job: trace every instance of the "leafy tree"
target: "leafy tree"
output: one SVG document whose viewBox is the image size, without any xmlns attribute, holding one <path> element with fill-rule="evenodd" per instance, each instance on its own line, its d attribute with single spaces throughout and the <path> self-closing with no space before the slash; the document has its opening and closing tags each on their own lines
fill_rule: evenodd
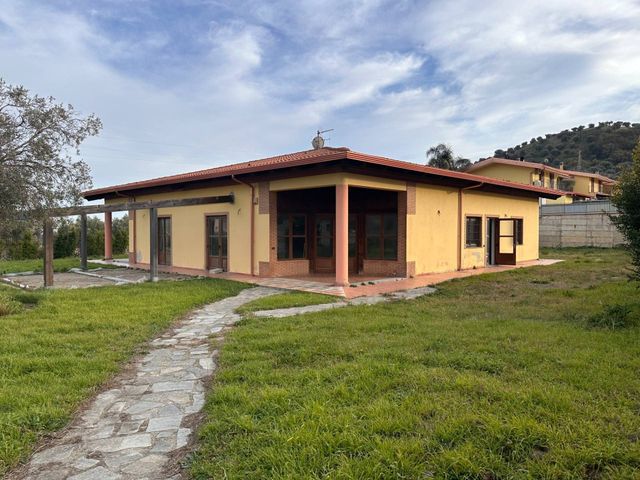
<svg viewBox="0 0 640 480">
<path fill-rule="evenodd" d="M 454 164 L 455 170 L 460 171 L 464 171 L 468 169 L 471 165 L 472 163 L 469 159 L 460 157 L 457 157 Z"/>
<path fill-rule="evenodd" d="M 639 140 L 633 152 L 633 159 L 631 167 L 627 169 L 621 174 L 618 184 L 614 190 L 612 198 L 612 203 L 617 207 L 619 214 L 612 217 L 612 221 L 622 233 L 626 239 L 632 260 L 633 270 L 632 277 L 640 281 L 640 142 Z"/>
<path fill-rule="evenodd" d="M 452 147 L 446 144 L 441 143 L 427 150 L 426 155 L 428 161 L 428 165 L 432 167 L 445 169 L 463 171 L 471 165 L 471 160 L 460 157 L 456 157 L 453 152 Z"/>
<path fill-rule="evenodd" d="M 54 236 L 54 258 L 60 258 L 67 257 L 76 255 L 79 242 L 79 229 L 75 221 L 65 218 L 59 220 Z"/>
<path fill-rule="evenodd" d="M 24 222 L 20 222 L 6 235 L 0 245 L 0 258 L 6 258 L 14 260 L 31 259 L 38 258 L 40 251 L 39 241 L 37 236 L 31 228 Z"/>
<path fill-rule="evenodd" d="M 23 86 L 10 86 L 0 78 L 0 212 L 0 238 L 6 235 L 20 219 L 42 220 L 47 209 L 59 206 L 80 203 L 80 191 L 91 186 L 88 164 L 78 158 L 80 144 L 88 137 L 98 133 L 102 125 L 99 119 L 93 115 L 82 117 L 74 110 L 73 106 L 56 103 L 55 98 L 32 95 Z"/>
<path fill-rule="evenodd" d="M 113 219 L 112 225 L 113 243 L 112 245 L 114 254 L 120 254 L 127 253 L 129 245 L 129 219 L 127 215 L 122 217 Z"/>
<path fill-rule="evenodd" d="M 58 223 L 54 235 L 54 255 L 56 258 L 61 257 L 76 256 L 79 254 L 80 234 L 80 220 L 78 216 L 75 220 L 65 219 L 61 219 Z M 87 217 L 87 254 L 91 257 L 102 257 L 104 254 L 104 223 L 100 218 Z M 128 215 L 121 218 L 115 218 L 112 223 L 113 253 L 118 254 L 126 253 L 128 248 Z"/>
<path fill-rule="evenodd" d="M 432 147 L 427 150 L 426 155 L 428 161 L 428 165 L 432 167 L 453 170 L 455 167 L 455 162 L 452 148 L 448 145 L 442 143 Z"/>
</svg>

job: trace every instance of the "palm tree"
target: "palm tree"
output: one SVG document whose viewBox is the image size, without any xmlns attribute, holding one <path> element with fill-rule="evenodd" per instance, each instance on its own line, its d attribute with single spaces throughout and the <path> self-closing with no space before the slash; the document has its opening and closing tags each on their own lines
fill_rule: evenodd
<svg viewBox="0 0 640 480">
<path fill-rule="evenodd" d="M 428 161 L 428 165 L 432 167 L 441 168 L 451 170 L 455 170 L 455 161 L 452 149 L 449 145 L 443 144 L 442 143 L 428 149 L 426 155 Z"/>
</svg>

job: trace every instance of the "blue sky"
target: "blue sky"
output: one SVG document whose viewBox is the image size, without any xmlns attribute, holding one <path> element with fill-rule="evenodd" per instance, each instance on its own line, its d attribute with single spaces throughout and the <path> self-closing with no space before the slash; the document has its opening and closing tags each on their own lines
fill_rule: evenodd
<svg viewBox="0 0 640 480">
<path fill-rule="evenodd" d="M 452 145 L 456 153 L 474 160 L 531 138 L 583 124 L 607 120 L 640 121 L 640 0 L 456 1 L 360 0 L 184 1 L 60 1 L 0 0 L 0 76 L 10 83 L 21 84 L 42 95 L 52 95 L 85 113 L 94 112 L 104 121 L 104 132 L 84 145 L 81 153 L 91 166 L 96 187 L 307 149 L 317 128 L 333 128 L 328 144 L 423 163 L 425 150 L 441 141 Z"/>
</svg>

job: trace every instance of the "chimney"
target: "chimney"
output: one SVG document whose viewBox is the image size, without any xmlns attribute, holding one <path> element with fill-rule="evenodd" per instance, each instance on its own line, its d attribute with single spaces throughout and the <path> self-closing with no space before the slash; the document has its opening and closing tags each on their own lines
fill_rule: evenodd
<svg viewBox="0 0 640 480">
<path fill-rule="evenodd" d="M 560 170 L 564 170 L 564 163 L 562 162 L 560 162 L 559 167 Z"/>
</svg>

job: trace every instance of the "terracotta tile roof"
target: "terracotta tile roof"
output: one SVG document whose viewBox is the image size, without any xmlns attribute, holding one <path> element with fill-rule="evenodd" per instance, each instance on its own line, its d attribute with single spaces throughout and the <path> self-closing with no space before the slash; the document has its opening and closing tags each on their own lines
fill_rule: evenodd
<svg viewBox="0 0 640 480">
<path fill-rule="evenodd" d="M 403 161 L 353 151 L 345 147 L 332 148 L 325 147 L 320 149 L 304 151 L 202 170 L 94 189 L 83 192 L 83 196 L 88 199 L 97 199 L 113 193 L 124 193 L 144 188 L 156 187 L 188 182 L 207 180 L 245 174 L 262 172 L 305 165 L 319 164 L 336 160 L 348 159 L 368 164 L 380 165 L 434 176 L 464 180 L 513 189 L 537 192 L 544 196 L 561 196 L 563 192 L 546 188 L 512 182 L 461 172 L 451 171 Z"/>
<path fill-rule="evenodd" d="M 491 157 L 473 164 L 467 169 L 467 172 L 472 172 L 493 164 L 502 164 L 535 169 L 552 172 L 562 177 L 569 178 L 576 176 L 592 177 L 600 180 L 606 183 L 615 184 L 616 181 L 608 177 L 595 173 L 584 172 L 562 169 L 541 163 L 507 159 L 495 157 Z"/>
</svg>

